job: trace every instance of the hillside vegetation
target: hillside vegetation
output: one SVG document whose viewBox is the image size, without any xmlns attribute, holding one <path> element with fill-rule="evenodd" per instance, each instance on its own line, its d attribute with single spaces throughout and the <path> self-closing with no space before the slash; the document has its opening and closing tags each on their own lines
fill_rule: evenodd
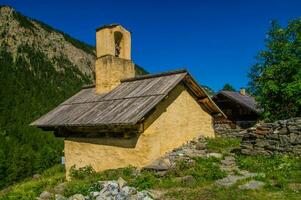
<svg viewBox="0 0 301 200">
<path fill-rule="evenodd" d="M 48 132 L 44 132 L 36 128 L 30 127 L 29 123 L 41 116 L 78 91 L 82 85 L 92 83 L 93 79 L 94 57 L 94 47 L 85 44 L 44 24 L 34 20 L 29 19 L 9 7 L 0 7 L 0 93 L 0 189 L 12 183 L 36 173 L 40 173 L 44 170 L 60 162 L 60 158 L 63 154 L 63 141 L 54 137 L 53 133 Z"/>
</svg>

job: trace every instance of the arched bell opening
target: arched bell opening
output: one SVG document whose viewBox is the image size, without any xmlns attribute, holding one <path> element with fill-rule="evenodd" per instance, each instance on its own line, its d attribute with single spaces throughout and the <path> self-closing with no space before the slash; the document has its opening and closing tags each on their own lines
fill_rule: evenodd
<svg viewBox="0 0 301 200">
<path fill-rule="evenodd" d="M 122 56 L 121 52 L 123 51 L 123 36 L 121 32 L 117 31 L 115 32 L 114 33 L 115 50 L 115 55 L 116 57 L 120 57 L 121 54 Z"/>
</svg>

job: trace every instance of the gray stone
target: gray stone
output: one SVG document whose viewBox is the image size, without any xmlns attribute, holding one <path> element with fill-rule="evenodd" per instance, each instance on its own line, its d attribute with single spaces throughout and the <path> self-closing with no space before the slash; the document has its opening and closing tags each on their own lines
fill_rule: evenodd
<svg viewBox="0 0 301 200">
<path fill-rule="evenodd" d="M 297 134 L 299 133 L 290 133 L 290 142 L 293 144 L 301 144 L 301 133 Z"/>
<path fill-rule="evenodd" d="M 293 145 L 292 152 L 296 155 L 301 155 L 301 145 L 295 145 L 294 147 Z"/>
<path fill-rule="evenodd" d="M 286 135 L 279 135 L 280 140 L 280 144 L 281 146 L 285 146 L 289 145 L 290 141 L 290 138 Z"/>
<path fill-rule="evenodd" d="M 121 177 L 119 177 L 117 181 L 120 188 L 124 188 L 122 187 L 127 186 L 127 182 Z"/>
<path fill-rule="evenodd" d="M 274 131 L 280 135 L 283 135 L 288 133 L 288 129 L 285 127 L 277 129 Z"/>
<path fill-rule="evenodd" d="M 76 194 L 68 198 L 68 200 L 85 200 L 85 196 L 81 194 Z"/>
<path fill-rule="evenodd" d="M 159 159 L 155 161 L 149 165 L 145 166 L 144 169 L 152 170 L 161 171 L 167 170 L 171 167 L 171 163 L 169 159 L 167 158 L 163 159 Z"/>
<path fill-rule="evenodd" d="M 248 149 L 244 148 L 246 149 L 241 149 L 241 153 L 245 155 L 253 155 L 254 153 L 253 149 Z"/>
<path fill-rule="evenodd" d="M 264 140 L 266 139 L 258 139 L 254 142 L 256 142 L 255 145 L 259 147 L 265 147 L 267 145 L 267 141 Z"/>
<path fill-rule="evenodd" d="M 220 159 L 224 156 L 220 153 L 207 153 L 207 157 L 209 158 L 210 157 L 214 157 Z"/>
<path fill-rule="evenodd" d="M 41 175 L 39 174 L 34 174 L 32 178 L 35 179 L 40 179 L 41 177 Z"/>
<path fill-rule="evenodd" d="M 262 188 L 265 184 L 264 182 L 253 180 L 250 181 L 245 184 L 239 186 L 239 189 L 246 190 L 254 190 Z"/>
<path fill-rule="evenodd" d="M 206 145 L 203 143 L 198 143 L 195 145 L 195 149 L 199 150 L 203 150 L 206 149 Z"/>
<path fill-rule="evenodd" d="M 53 197 L 55 195 L 47 191 L 43 191 L 38 198 L 38 200 L 51 200 Z"/>
<path fill-rule="evenodd" d="M 96 197 L 100 195 L 100 192 L 91 192 L 90 195 L 91 196 L 95 198 Z"/>
<path fill-rule="evenodd" d="M 244 179 L 246 177 L 233 175 L 228 175 L 228 176 L 222 179 L 220 179 L 216 181 L 215 182 L 216 185 L 223 187 L 230 187 L 237 183 L 237 181 Z"/>
<path fill-rule="evenodd" d="M 271 139 L 276 139 L 274 140 L 279 139 L 279 137 L 278 133 L 275 133 L 275 130 L 273 133 L 266 135 L 266 138 Z"/>
<path fill-rule="evenodd" d="M 63 194 L 66 187 L 68 183 L 66 182 L 62 182 L 64 183 L 61 183 L 54 187 L 53 190 L 56 194 Z"/>
<path fill-rule="evenodd" d="M 292 125 L 289 125 L 288 128 L 289 132 L 301 132 L 301 126 L 295 125 L 296 124 Z"/>
<path fill-rule="evenodd" d="M 60 194 L 56 194 L 55 196 L 55 200 L 66 200 L 68 199 L 64 196 Z"/>
</svg>

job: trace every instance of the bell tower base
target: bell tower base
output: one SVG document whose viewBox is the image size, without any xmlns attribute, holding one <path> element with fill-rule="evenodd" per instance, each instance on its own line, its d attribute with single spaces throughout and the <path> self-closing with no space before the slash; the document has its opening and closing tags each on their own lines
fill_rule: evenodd
<svg viewBox="0 0 301 200">
<path fill-rule="evenodd" d="M 107 56 L 103 56 L 96 59 L 95 67 L 96 77 L 96 93 L 99 94 L 106 93 L 110 91 L 120 84 L 120 80 L 127 78 L 131 78 L 136 76 L 135 68 L 135 64 L 130 60 L 119 58 L 112 55 L 105 55 Z"/>
</svg>

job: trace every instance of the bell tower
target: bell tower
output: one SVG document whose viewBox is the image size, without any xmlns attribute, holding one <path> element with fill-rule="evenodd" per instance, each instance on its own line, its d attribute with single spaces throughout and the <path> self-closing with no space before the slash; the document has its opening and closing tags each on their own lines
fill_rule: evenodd
<svg viewBox="0 0 301 200">
<path fill-rule="evenodd" d="M 115 88 L 119 84 L 121 79 L 135 77 L 135 64 L 131 60 L 131 33 L 124 28 L 120 25 L 116 24 L 112 24 L 101 27 L 96 30 L 96 54 L 97 56 L 95 65 L 96 81 L 96 93 L 99 94 L 108 92 Z"/>
</svg>

